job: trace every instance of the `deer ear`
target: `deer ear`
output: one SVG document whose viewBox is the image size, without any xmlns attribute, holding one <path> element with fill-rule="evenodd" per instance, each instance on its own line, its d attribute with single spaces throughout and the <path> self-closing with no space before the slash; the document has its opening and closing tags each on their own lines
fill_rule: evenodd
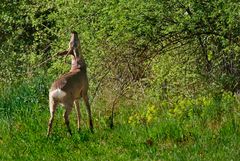
<svg viewBox="0 0 240 161">
<path fill-rule="evenodd" d="M 57 55 L 59 56 L 63 56 L 67 54 L 68 52 L 68 50 L 64 50 L 66 51 L 58 52 Z"/>
</svg>

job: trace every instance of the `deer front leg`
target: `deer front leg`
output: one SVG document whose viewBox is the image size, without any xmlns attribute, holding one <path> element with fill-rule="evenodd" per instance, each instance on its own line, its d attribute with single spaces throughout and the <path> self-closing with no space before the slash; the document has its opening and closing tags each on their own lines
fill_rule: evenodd
<svg viewBox="0 0 240 161">
<path fill-rule="evenodd" d="M 89 124 L 91 132 L 93 132 L 93 124 L 91 110 L 89 102 L 88 95 L 87 94 L 83 96 L 83 99 L 87 108 L 89 119 Z"/>
<path fill-rule="evenodd" d="M 78 131 L 80 131 L 80 125 L 81 115 L 79 103 L 79 100 L 75 100 L 74 103 L 75 103 L 75 107 L 77 115 L 77 119 Z"/>
<path fill-rule="evenodd" d="M 69 115 L 72 109 L 72 105 L 68 105 L 64 107 L 66 107 L 66 109 L 63 116 L 64 118 L 67 129 L 70 135 L 72 135 L 71 129 L 70 128 Z"/>
</svg>

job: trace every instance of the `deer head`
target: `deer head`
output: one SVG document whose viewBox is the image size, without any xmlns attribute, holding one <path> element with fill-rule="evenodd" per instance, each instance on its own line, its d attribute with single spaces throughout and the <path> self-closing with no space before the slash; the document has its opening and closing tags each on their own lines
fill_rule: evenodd
<svg viewBox="0 0 240 161">
<path fill-rule="evenodd" d="M 82 55 L 80 54 L 81 50 L 80 41 L 78 37 L 78 35 L 76 31 L 72 31 L 71 34 L 69 45 L 69 48 L 66 50 L 62 52 L 60 52 L 56 55 L 61 56 L 65 56 L 65 63 L 66 61 L 66 57 L 69 55 L 73 56 L 72 57 L 72 69 L 80 68 L 81 67 L 85 66 L 85 62 Z"/>
</svg>

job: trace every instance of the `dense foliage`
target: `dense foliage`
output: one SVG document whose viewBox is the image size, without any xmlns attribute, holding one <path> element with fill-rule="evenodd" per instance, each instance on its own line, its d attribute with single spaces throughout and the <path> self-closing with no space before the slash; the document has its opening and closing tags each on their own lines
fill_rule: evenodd
<svg viewBox="0 0 240 161">
<path fill-rule="evenodd" d="M 161 158 L 168 160 L 188 159 L 195 160 L 199 157 L 206 160 L 212 160 L 221 159 L 226 160 L 235 159 L 240 153 L 235 151 L 239 145 L 239 104 L 237 96 L 240 88 L 240 2 L 232 0 L 213 0 L 209 1 L 185 0 L 172 0 L 166 1 L 152 0 L 148 1 L 142 0 L 97 0 L 93 1 L 57 0 L 53 1 L 27 0 L 2 0 L 0 7 L 0 89 L 0 160 L 13 160 L 20 159 L 41 160 L 54 158 L 53 154 L 42 157 L 48 151 L 55 153 L 63 153 L 54 159 L 63 157 L 67 160 L 68 154 L 64 153 L 64 149 L 73 150 L 72 153 L 79 154 L 79 148 L 85 151 L 82 160 L 90 159 L 95 155 L 95 159 L 108 160 L 121 152 L 123 155 L 116 158 L 120 160 L 129 160 L 140 158 L 156 159 Z M 88 72 L 90 83 L 90 98 L 96 125 L 96 134 L 90 134 L 85 131 L 79 135 L 73 136 L 73 139 L 65 139 L 66 134 L 63 127 L 58 126 L 56 134 L 50 141 L 44 137 L 48 116 L 48 89 L 51 82 L 61 74 L 69 70 L 69 64 L 62 58 L 56 57 L 56 53 L 67 48 L 71 30 L 78 31 L 80 38 L 82 51 L 88 65 Z M 114 115 L 116 127 L 113 131 L 106 130 Z M 77 155 L 73 154 L 71 159 L 76 161 Z M 131 133 L 124 138 L 125 130 Z M 91 152 L 86 151 L 89 143 Z M 62 147 L 54 145 L 61 142 Z M 71 146 L 66 146 L 67 142 L 71 142 Z M 10 149 L 9 153 L 3 153 Z M 106 145 L 105 149 L 101 146 Z"/>
<path fill-rule="evenodd" d="M 52 56 L 58 51 L 66 48 L 69 37 L 69 31 L 74 30 L 80 32 L 83 51 L 88 62 L 91 75 L 96 79 L 95 83 L 104 77 L 115 81 L 130 82 L 143 81 L 147 83 L 158 77 L 158 82 L 166 80 L 172 85 L 177 81 L 173 79 L 184 79 L 189 84 L 197 74 L 202 80 L 207 81 L 208 85 L 214 84 L 227 91 L 235 92 L 238 90 L 239 70 L 239 9 L 240 11 L 239 3 L 232 1 L 214 0 L 210 2 L 206 1 L 189 1 L 173 0 L 165 2 L 155 1 L 146 2 L 144 1 L 102 1 L 86 2 L 64 1 L 58 0 L 54 2 L 50 1 L 42 2 L 37 0 L 33 1 L 24 0 L 20 2 L 16 1 L 12 3 L 4 2 L 1 6 L 1 60 L 2 58 L 1 68 L 7 69 L 1 71 L 1 80 L 6 82 L 18 80 L 26 76 L 32 76 L 35 72 L 44 71 L 51 75 L 55 75 L 66 71 L 67 66 L 63 65 L 62 61 L 51 60 L 38 66 L 43 61 Z M 163 59 L 168 59 L 168 62 L 157 63 Z M 159 76 L 159 71 L 165 74 Z M 179 84 L 183 86 L 183 80 Z M 164 71 L 160 68 L 166 68 Z"/>
</svg>

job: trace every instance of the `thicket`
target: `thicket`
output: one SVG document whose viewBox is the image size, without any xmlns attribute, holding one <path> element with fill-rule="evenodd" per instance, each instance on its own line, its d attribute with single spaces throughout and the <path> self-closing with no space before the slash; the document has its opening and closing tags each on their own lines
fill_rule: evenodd
<svg viewBox="0 0 240 161">
<path fill-rule="evenodd" d="M 166 2 L 154 1 L 95 1 L 91 2 L 87 1 L 64 1 L 60 0 L 43 2 L 36 0 L 32 1 L 24 0 L 11 2 L 3 1 L 0 14 L 1 20 L 1 84 L 12 83 L 16 81 L 32 78 L 44 74 L 55 77 L 61 73 L 68 70 L 68 65 L 64 64 L 62 59 L 54 57 L 55 53 L 66 48 L 71 30 L 79 32 L 84 55 L 88 63 L 89 70 L 92 86 L 96 86 L 100 83 L 100 88 L 112 86 L 113 91 L 127 89 L 131 84 L 138 88 L 162 89 L 163 85 L 174 91 L 183 94 L 195 92 L 201 88 L 212 87 L 235 93 L 239 88 L 239 22 L 239 3 L 231 0 L 195 1 L 170 0 Z"/>
</svg>

